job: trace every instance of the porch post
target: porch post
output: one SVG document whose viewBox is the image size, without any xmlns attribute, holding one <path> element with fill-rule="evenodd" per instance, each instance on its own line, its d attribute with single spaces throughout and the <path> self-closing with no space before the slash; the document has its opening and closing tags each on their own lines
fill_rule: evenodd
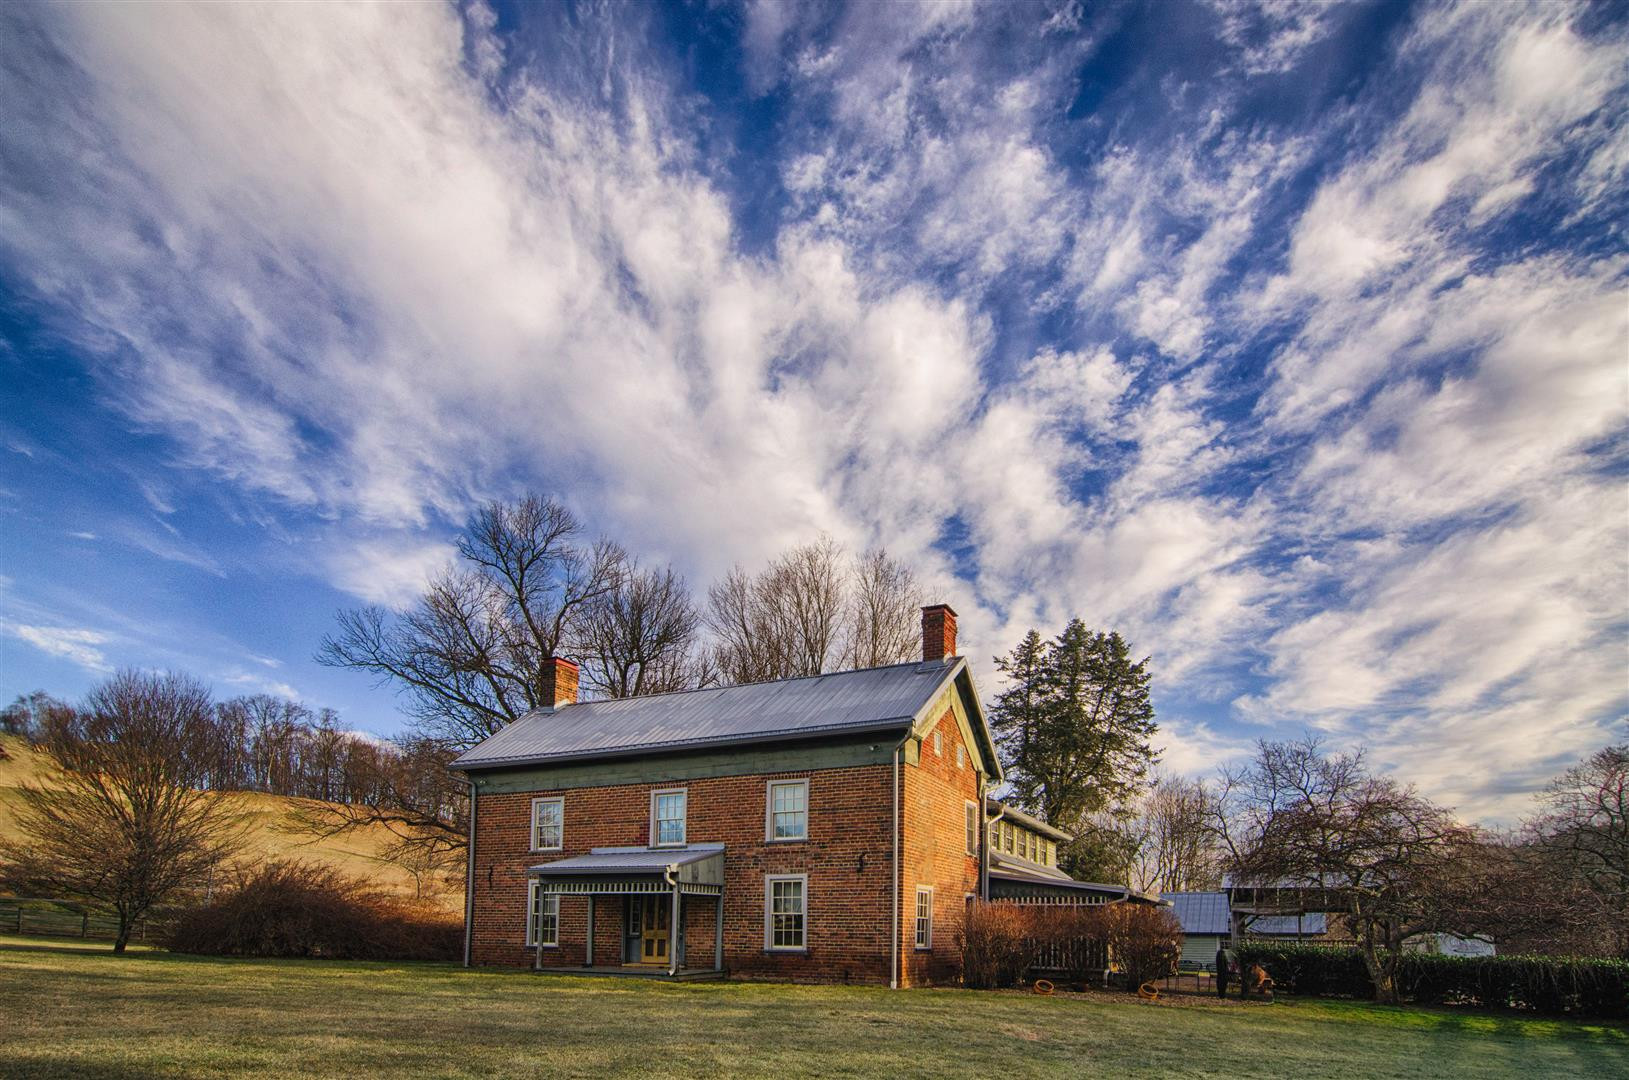
<svg viewBox="0 0 1629 1080">
<path fill-rule="evenodd" d="M 587 929 L 585 953 L 585 966 L 592 967 L 594 962 L 595 912 L 595 894 L 589 893 L 587 899 L 587 912 L 586 921 Z"/>
<path fill-rule="evenodd" d="M 715 928 L 715 949 L 714 966 L 716 971 L 723 972 L 723 943 L 724 921 L 724 897 L 721 891 L 715 898 L 716 919 Z"/>
<path fill-rule="evenodd" d="M 677 883 L 672 889 L 669 947 L 669 976 L 677 975 L 678 967 L 678 954 L 679 932 L 681 912 L 680 893 Z"/>
</svg>

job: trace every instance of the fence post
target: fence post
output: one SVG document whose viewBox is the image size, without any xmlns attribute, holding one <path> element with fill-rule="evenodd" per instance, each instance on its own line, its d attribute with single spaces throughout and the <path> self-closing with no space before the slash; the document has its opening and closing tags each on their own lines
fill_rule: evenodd
<svg viewBox="0 0 1629 1080">
<path fill-rule="evenodd" d="M 82 912 L 82 928 L 81 935 L 82 939 L 88 938 L 88 911 Z"/>
</svg>

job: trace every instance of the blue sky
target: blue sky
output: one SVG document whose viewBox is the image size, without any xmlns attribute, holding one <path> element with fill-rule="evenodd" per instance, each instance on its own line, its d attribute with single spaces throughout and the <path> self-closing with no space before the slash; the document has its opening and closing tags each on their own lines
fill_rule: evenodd
<svg viewBox="0 0 1629 1080">
<path fill-rule="evenodd" d="M 1054 632 L 1071 616 L 1120 629 L 1152 656 L 1168 766 L 1199 772 L 1265 738 L 1316 731 L 1375 758 L 1471 816 L 1509 817 L 1548 774 L 1624 733 L 1629 701 L 1629 272 L 1623 209 L 1629 189 L 1629 22 L 1624 5 L 1054 4 L 4 7 L 0 21 L 0 695 L 41 687 L 72 696 L 116 665 L 186 667 L 230 692 L 292 693 L 379 734 L 401 727 L 391 692 L 311 661 L 338 608 L 403 601 L 447 556 L 457 525 L 478 501 L 545 490 L 648 559 L 673 561 L 695 586 L 824 531 L 853 546 L 887 545 L 960 611 L 964 648 L 983 668 L 1031 625 Z"/>
</svg>

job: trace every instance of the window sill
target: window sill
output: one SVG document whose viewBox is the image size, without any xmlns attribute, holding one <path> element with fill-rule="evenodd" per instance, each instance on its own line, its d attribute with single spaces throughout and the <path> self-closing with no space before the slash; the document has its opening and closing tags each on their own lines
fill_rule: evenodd
<svg viewBox="0 0 1629 1080">
<path fill-rule="evenodd" d="M 528 854 L 539 854 L 558 853 L 563 851 L 563 845 L 559 847 L 543 848 L 532 848 L 528 850 Z"/>
<path fill-rule="evenodd" d="M 807 835 L 799 837 L 789 837 L 781 838 L 765 837 L 765 843 L 772 844 L 783 844 L 806 843 L 809 841 Z"/>
<path fill-rule="evenodd" d="M 766 955 L 806 955 L 809 951 L 807 947 L 767 947 L 763 950 Z"/>
</svg>

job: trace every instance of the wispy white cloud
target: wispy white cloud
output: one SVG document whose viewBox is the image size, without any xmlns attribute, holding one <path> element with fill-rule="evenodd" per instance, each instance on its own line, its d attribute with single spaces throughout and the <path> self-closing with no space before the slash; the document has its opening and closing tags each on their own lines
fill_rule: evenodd
<svg viewBox="0 0 1629 1080">
<path fill-rule="evenodd" d="M 65 659 L 85 669 L 96 672 L 108 672 L 111 668 L 100 646 L 108 642 L 108 636 L 98 631 L 84 628 L 42 626 L 7 622 L 0 625 L 4 632 L 48 654 Z"/>
</svg>

